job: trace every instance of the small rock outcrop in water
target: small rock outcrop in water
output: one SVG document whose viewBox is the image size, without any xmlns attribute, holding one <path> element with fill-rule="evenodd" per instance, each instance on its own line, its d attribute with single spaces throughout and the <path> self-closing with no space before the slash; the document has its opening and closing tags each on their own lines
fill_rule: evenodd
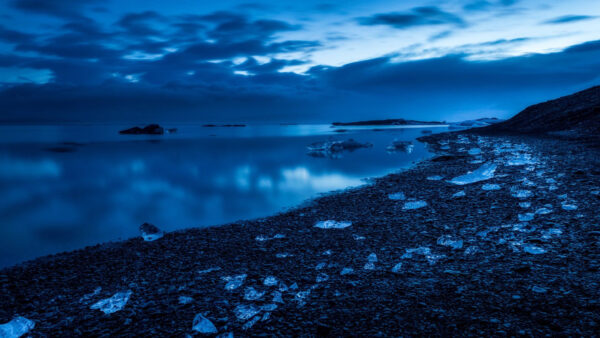
<svg viewBox="0 0 600 338">
<path fill-rule="evenodd" d="M 119 131 L 120 134 L 130 134 L 137 135 L 141 134 L 160 135 L 164 134 L 165 130 L 164 128 L 157 124 L 151 124 L 141 128 L 136 126 L 131 128 Z"/>
<path fill-rule="evenodd" d="M 139 227 L 139 229 L 144 240 L 147 241 L 153 241 L 162 237 L 165 234 L 159 228 L 152 224 L 146 222 Z"/>
<path fill-rule="evenodd" d="M 401 152 L 407 153 L 409 154 L 413 152 L 414 146 L 412 142 L 408 141 L 394 140 L 391 145 L 389 145 L 386 149 L 388 153 Z"/>
</svg>

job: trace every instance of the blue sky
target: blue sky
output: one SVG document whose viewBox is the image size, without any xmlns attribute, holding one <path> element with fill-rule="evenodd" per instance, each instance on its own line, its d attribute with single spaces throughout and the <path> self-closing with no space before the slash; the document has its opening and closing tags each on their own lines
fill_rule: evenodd
<svg viewBox="0 0 600 338">
<path fill-rule="evenodd" d="M 487 116 L 508 117 L 528 105 L 600 83 L 600 3 L 586 0 L 562 1 L 511 0 L 394 1 L 345 1 L 341 3 L 318 1 L 242 1 L 74 0 L 6 0 L 0 6 L 0 122 L 216 121 L 275 122 L 315 122 L 400 117 L 427 120 L 457 120 Z"/>
</svg>

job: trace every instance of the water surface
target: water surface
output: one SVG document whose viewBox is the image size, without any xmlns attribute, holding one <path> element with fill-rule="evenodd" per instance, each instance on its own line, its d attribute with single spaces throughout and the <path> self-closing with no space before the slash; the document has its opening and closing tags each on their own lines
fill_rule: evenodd
<svg viewBox="0 0 600 338">
<path fill-rule="evenodd" d="M 322 193 L 364 184 L 364 178 L 379 176 L 401 169 L 430 155 L 422 143 L 414 142 L 414 151 L 389 153 L 386 148 L 394 139 L 412 140 L 421 135 L 423 128 L 390 128 L 374 132 L 370 127 L 350 128 L 344 133 L 338 133 L 328 125 L 250 126 L 242 128 L 208 128 L 197 125 L 178 126 L 178 133 L 160 136 L 138 135 L 119 135 L 117 131 L 130 126 L 105 125 L 101 126 L 72 125 L 68 126 L 0 126 L 0 267 L 14 264 L 43 255 L 80 248 L 88 245 L 138 236 L 138 225 L 148 221 L 167 231 L 221 224 L 237 220 L 266 216 L 299 204 Z M 306 146 L 314 142 L 330 140 L 344 140 L 349 138 L 372 143 L 373 147 L 343 153 L 340 158 L 319 158 L 308 156 Z M 440 133 L 448 129 L 428 126 L 424 128 Z"/>
</svg>

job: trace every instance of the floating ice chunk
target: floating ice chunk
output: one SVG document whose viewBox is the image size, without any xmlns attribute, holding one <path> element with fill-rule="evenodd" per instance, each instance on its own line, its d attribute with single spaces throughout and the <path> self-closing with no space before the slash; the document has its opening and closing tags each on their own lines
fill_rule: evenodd
<svg viewBox="0 0 600 338">
<path fill-rule="evenodd" d="M 271 312 L 265 312 L 262 317 L 261 320 L 261 321 L 265 321 L 269 319 L 271 314 Z"/>
<path fill-rule="evenodd" d="M 391 271 L 396 274 L 401 272 L 402 265 L 401 261 L 400 263 L 395 264 Z"/>
<path fill-rule="evenodd" d="M 452 195 L 453 198 L 457 198 L 466 196 L 466 194 L 464 190 L 460 191 Z"/>
<path fill-rule="evenodd" d="M 533 292 L 540 293 L 546 293 L 547 291 L 547 289 L 543 287 L 535 286 L 533 286 L 532 289 Z"/>
<path fill-rule="evenodd" d="M 199 274 L 205 274 L 210 272 L 222 270 L 221 269 L 220 267 L 212 267 L 214 268 L 210 268 L 203 270 L 198 271 Z"/>
<path fill-rule="evenodd" d="M 285 235 L 283 234 L 277 234 L 273 236 L 273 239 L 281 239 L 285 238 Z"/>
<path fill-rule="evenodd" d="M 599 194 L 600 196 L 600 190 L 594 190 L 590 192 L 590 194 L 598 196 Z"/>
<path fill-rule="evenodd" d="M 528 198 L 533 196 L 533 194 L 531 191 L 527 190 L 511 189 L 513 197 L 522 199 L 524 198 Z"/>
<path fill-rule="evenodd" d="M 276 256 L 278 258 L 285 258 L 293 255 L 290 254 L 288 253 L 277 253 Z"/>
<path fill-rule="evenodd" d="M 278 281 L 276 277 L 272 276 L 268 276 L 264 279 L 263 284 L 266 286 L 273 286 L 277 285 Z"/>
<path fill-rule="evenodd" d="M 501 189 L 500 185 L 496 184 L 485 184 L 482 186 L 482 190 L 486 191 L 499 190 Z"/>
<path fill-rule="evenodd" d="M 515 224 L 512 226 L 512 230 L 515 231 L 527 233 L 529 233 L 534 231 L 538 228 L 534 225 L 530 225 L 527 223 L 517 223 L 519 224 Z"/>
<path fill-rule="evenodd" d="M 157 227 L 152 224 L 146 222 L 142 224 L 139 228 L 139 229 L 144 240 L 145 241 L 153 241 L 163 237 L 164 233 Z"/>
<path fill-rule="evenodd" d="M 444 177 L 437 175 L 433 175 L 435 176 L 429 176 L 428 175 L 427 180 L 434 181 L 442 180 L 443 178 Z"/>
<path fill-rule="evenodd" d="M 251 328 L 254 324 L 260 320 L 262 318 L 259 316 L 255 316 L 249 321 L 245 323 L 242 327 L 243 330 L 247 330 Z"/>
<path fill-rule="evenodd" d="M 17 316 L 7 323 L 3 324 L 0 324 L 0 337 L 5 338 L 17 338 L 22 336 L 26 334 L 35 327 L 35 323 L 33 321 L 21 316 Z"/>
<path fill-rule="evenodd" d="M 319 283 L 326 281 L 330 278 L 329 277 L 327 274 L 323 273 L 319 273 L 316 278 L 316 282 Z"/>
<path fill-rule="evenodd" d="M 225 289 L 230 291 L 236 289 L 241 286 L 244 282 L 247 276 L 246 274 L 242 274 L 231 277 L 222 277 L 223 280 L 227 282 L 225 286 Z"/>
<path fill-rule="evenodd" d="M 527 222 L 532 221 L 535 215 L 534 213 L 527 213 L 523 214 L 518 214 L 518 220 L 522 222 Z"/>
<path fill-rule="evenodd" d="M 561 206 L 563 210 L 570 211 L 572 211 L 578 209 L 577 205 L 566 202 L 563 202 Z"/>
<path fill-rule="evenodd" d="M 191 303 L 194 299 L 192 297 L 186 296 L 180 296 L 178 299 L 179 304 L 187 304 Z"/>
<path fill-rule="evenodd" d="M 283 299 L 282 298 L 282 293 L 278 291 L 275 291 L 272 293 L 273 297 L 272 302 L 275 303 L 284 303 Z"/>
<path fill-rule="evenodd" d="M 546 253 L 546 250 L 540 247 L 539 247 L 532 245 L 523 245 L 523 250 L 528 253 L 533 254 L 541 254 Z"/>
<path fill-rule="evenodd" d="M 348 268 L 346 267 L 345 269 L 344 267 L 340 273 L 340 275 L 344 275 L 353 273 L 354 270 L 352 268 Z"/>
<path fill-rule="evenodd" d="M 100 293 L 102 289 L 101 287 L 97 287 L 93 292 L 85 295 L 80 298 L 79 302 L 83 302 L 88 300 L 88 299 L 92 298 Z"/>
<path fill-rule="evenodd" d="M 393 193 L 388 195 L 388 198 L 392 200 L 405 200 L 406 198 L 403 192 L 396 192 L 398 193 Z"/>
<path fill-rule="evenodd" d="M 239 305 L 234 309 L 234 313 L 237 319 L 241 321 L 244 321 L 249 319 L 260 313 L 260 309 L 253 305 L 246 305 L 243 304 Z"/>
<path fill-rule="evenodd" d="M 332 254 L 332 250 L 327 250 L 323 252 L 322 255 L 330 255 Z"/>
<path fill-rule="evenodd" d="M 443 145 L 439 147 L 441 148 L 439 149 L 444 150 L 450 150 L 450 146 L 448 145 Z"/>
<path fill-rule="evenodd" d="M 265 291 L 261 292 L 258 291 L 252 287 L 246 287 L 245 290 L 244 295 L 244 299 L 247 300 L 252 301 L 260 299 L 266 293 Z"/>
<path fill-rule="evenodd" d="M 410 202 L 406 202 L 403 207 L 403 210 L 411 210 L 418 209 L 424 207 L 428 205 L 426 201 L 408 201 Z"/>
<path fill-rule="evenodd" d="M 439 237 L 437 241 L 437 244 L 450 247 L 454 249 L 459 249 L 463 247 L 463 240 L 457 240 L 453 239 L 450 235 L 444 235 L 440 237 Z"/>
<path fill-rule="evenodd" d="M 320 221 L 315 224 L 315 227 L 325 229 L 341 229 L 346 228 L 352 225 L 352 222 L 346 221 L 341 221 L 327 220 L 325 221 Z"/>
<path fill-rule="evenodd" d="M 324 262 L 320 263 L 315 267 L 316 270 L 320 270 L 324 268 L 324 266 L 325 268 L 327 264 Z"/>
<path fill-rule="evenodd" d="M 477 155 L 481 154 L 481 149 L 479 148 L 471 148 L 470 150 L 469 148 L 468 154 L 471 155 Z"/>
<path fill-rule="evenodd" d="M 366 238 L 366 237 L 354 234 L 353 233 L 353 238 L 356 240 L 365 240 Z"/>
<path fill-rule="evenodd" d="M 234 338 L 234 336 L 232 332 L 225 332 L 227 333 L 223 333 L 215 337 L 218 338 Z"/>
<path fill-rule="evenodd" d="M 530 207 L 531 206 L 531 202 L 520 202 L 519 205 L 521 208 L 526 209 Z"/>
<path fill-rule="evenodd" d="M 497 165 L 490 163 L 486 163 L 474 171 L 454 178 L 448 182 L 458 185 L 464 185 L 486 180 L 493 178 Z"/>
<path fill-rule="evenodd" d="M 129 299 L 133 291 L 129 290 L 128 291 L 115 293 L 112 297 L 105 299 L 101 300 L 94 304 L 89 308 L 93 309 L 98 309 L 106 314 L 110 314 L 121 310 L 125 306 Z"/>
<path fill-rule="evenodd" d="M 557 228 L 552 228 L 550 229 L 544 230 L 542 233 L 542 238 L 545 239 L 549 239 L 554 236 L 558 236 L 562 234 L 562 230 Z"/>
<path fill-rule="evenodd" d="M 475 159 L 468 162 L 471 164 L 479 164 L 484 163 L 484 160 L 482 159 Z"/>
<path fill-rule="evenodd" d="M 566 194 L 561 194 L 563 195 L 558 195 L 557 198 L 563 200 L 567 199 L 568 197 L 568 195 Z"/>
<path fill-rule="evenodd" d="M 297 290 L 299 288 L 297 284 L 298 283 L 292 283 L 294 284 L 290 285 L 289 289 L 293 290 Z"/>
<path fill-rule="evenodd" d="M 552 209 L 547 207 L 545 207 L 537 209 L 535 213 L 538 214 L 543 215 L 547 214 L 552 213 Z"/>
<path fill-rule="evenodd" d="M 192 330 L 195 331 L 199 332 L 203 334 L 215 334 L 218 332 L 216 328 L 212 322 L 201 314 L 201 312 L 194 317 Z"/>
</svg>

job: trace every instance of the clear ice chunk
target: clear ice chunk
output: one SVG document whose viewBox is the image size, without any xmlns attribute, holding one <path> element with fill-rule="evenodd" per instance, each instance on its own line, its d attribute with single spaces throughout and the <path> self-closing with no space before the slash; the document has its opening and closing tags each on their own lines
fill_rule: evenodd
<svg viewBox="0 0 600 338">
<path fill-rule="evenodd" d="M 260 320 L 261 318 L 260 316 L 256 316 L 254 317 L 243 325 L 242 328 L 243 330 L 247 330 L 251 328 L 254 324 Z"/>
<path fill-rule="evenodd" d="M 487 180 L 493 178 L 497 165 L 492 163 L 486 163 L 481 166 L 477 169 L 472 172 L 456 177 L 448 182 L 458 185 L 464 185 L 482 181 Z"/>
<path fill-rule="evenodd" d="M 464 190 L 460 191 L 452 195 L 453 198 L 457 198 L 466 196 L 466 194 Z"/>
<path fill-rule="evenodd" d="M 367 258 L 367 262 L 364 266 L 364 269 L 367 270 L 374 270 L 375 268 L 375 264 L 378 260 L 376 255 L 375 253 L 371 253 Z"/>
<path fill-rule="evenodd" d="M 246 287 L 245 290 L 244 295 L 244 299 L 250 301 L 258 300 L 259 299 L 263 297 L 266 292 L 264 291 L 262 292 L 258 291 L 252 287 Z"/>
<path fill-rule="evenodd" d="M 481 149 L 479 148 L 471 148 L 470 150 L 469 148 L 468 154 L 471 155 L 477 155 L 481 154 Z"/>
<path fill-rule="evenodd" d="M 365 240 L 366 238 L 366 237 L 354 234 L 353 233 L 353 238 L 356 240 Z"/>
<path fill-rule="evenodd" d="M 561 205 L 562 209 L 568 211 L 572 211 L 578 209 L 577 205 L 571 203 L 565 202 L 564 201 Z"/>
<path fill-rule="evenodd" d="M 552 213 L 552 209 L 545 207 L 537 209 L 535 213 L 538 214 L 543 215 L 547 214 Z"/>
<path fill-rule="evenodd" d="M 221 268 L 219 267 L 212 267 L 214 268 L 210 268 L 203 270 L 198 271 L 199 274 L 205 274 L 207 273 L 221 270 Z"/>
<path fill-rule="evenodd" d="M 510 166 L 515 166 L 532 165 L 537 163 L 537 161 L 529 154 L 524 153 L 526 154 L 518 154 L 509 158 L 506 164 Z"/>
<path fill-rule="evenodd" d="M 275 310 L 278 306 L 275 304 L 266 304 L 261 306 L 261 310 L 264 311 L 271 312 Z"/>
<path fill-rule="evenodd" d="M 323 273 L 319 273 L 316 278 L 316 282 L 319 283 L 327 281 L 329 278 L 329 276 L 327 274 Z"/>
<path fill-rule="evenodd" d="M 139 228 L 141 234 L 144 241 L 153 241 L 163 237 L 164 234 L 159 228 L 152 224 L 146 222 L 142 224 Z"/>
<path fill-rule="evenodd" d="M 391 271 L 396 274 L 401 272 L 402 265 L 401 261 L 400 263 L 395 264 Z"/>
<path fill-rule="evenodd" d="M 268 286 L 274 286 L 278 284 L 278 281 L 276 277 L 272 276 L 267 276 L 263 281 L 263 285 Z"/>
<path fill-rule="evenodd" d="M 246 274 L 241 274 L 236 276 L 228 277 L 222 277 L 223 280 L 227 282 L 225 286 L 225 289 L 229 291 L 236 289 L 241 286 L 244 282 L 247 276 Z"/>
<path fill-rule="evenodd" d="M 392 200 L 405 200 L 406 198 L 403 192 L 396 192 L 398 193 L 393 193 L 388 195 L 388 198 Z"/>
<path fill-rule="evenodd" d="M 320 263 L 315 267 L 316 270 L 320 270 L 326 267 L 327 264 L 324 262 Z"/>
<path fill-rule="evenodd" d="M 248 305 L 240 304 L 242 305 L 238 305 L 234 310 L 234 313 L 237 319 L 241 321 L 244 321 L 249 319 L 260 313 L 261 309 L 253 305 Z"/>
<path fill-rule="evenodd" d="M 427 180 L 434 181 L 442 180 L 443 178 L 444 177 L 437 175 L 433 175 L 435 176 L 429 176 L 428 175 Z"/>
<path fill-rule="evenodd" d="M 203 334 L 215 334 L 218 332 L 216 328 L 212 322 L 201 314 L 200 313 L 195 316 L 193 323 L 192 330 L 195 331 L 199 332 Z"/>
<path fill-rule="evenodd" d="M 340 273 L 340 275 L 344 275 L 353 273 L 354 270 L 351 268 L 345 267 L 345 269 L 344 267 Z"/>
<path fill-rule="evenodd" d="M 449 235 L 444 235 L 440 237 L 439 237 L 437 241 L 437 244 L 450 247 L 454 249 L 461 249 L 463 246 L 463 240 L 459 239 L 458 240 L 454 239 Z"/>
<path fill-rule="evenodd" d="M 272 302 L 275 303 L 284 303 L 283 299 L 282 298 L 282 293 L 278 291 L 275 291 L 272 293 L 273 297 Z"/>
<path fill-rule="evenodd" d="M 522 222 L 528 222 L 534 219 L 535 214 L 533 213 L 527 213 L 523 214 L 518 214 L 518 220 Z"/>
<path fill-rule="evenodd" d="M 485 184 L 482 186 L 482 190 L 486 191 L 499 190 L 501 189 L 500 185 L 496 184 Z"/>
<path fill-rule="evenodd" d="M 79 302 L 83 302 L 88 300 L 92 298 L 100 293 L 102 289 L 101 287 L 97 287 L 93 292 L 85 295 L 80 298 Z"/>
<path fill-rule="evenodd" d="M 558 236 L 562 234 L 562 230 L 557 228 L 553 228 L 545 230 L 542 233 L 542 238 L 545 239 L 549 239 L 553 237 L 554 236 Z"/>
<path fill-rule="evenodd" d="M 413 258 L 413 255 L 416 254 L 424 256 L 429 263 L 431 265 L 435 264 L 438 260 L 445 257 L 444 255 L 432 254 L 430 248 L 426 247 L 421 247 L 417 248 L 414 248 L 406 249 L 406 253 L 401 256 L 402 259 L 409 259 Z"/>
<path fill-rule="evenodd" d="M 341 221 L 327 220 L 325 221 L 320 221 L 315 224 L 315 227 L 325 229 L 341 229 L 346 228 L 352 225 L 352 222 L 346 221 Z"/>
<path fill-rule="evenodd" d="M 523 250 L 528 253 L 533 254 L 541 254 L 546 253 L 546 250 L 540 247 L 539 247 L 532 245 L 523 245 Z"/>
<path fill-rule="evenodd" d="M 180 296 L 178 299 L 179 304 L 188 304 L 192 302 L 193 300 L 193 298 L 188 296 Z"/>
<path fill-rule="evenodd" d="M 521 208 L 526 209 L 530 207 L 531 206 L 531 202 L 520 202 L 519 205 Z"/>
<path fill-rule="evenodd" d="M 110 314 L 119 311 L 124 308 L 130 297 L 133 291 L 129 290 L 127 291 L 115 293 L 112 297 L 105 299 L 101 300 L 94 304 L 89 308 L 93 309 L 98 309 L 106 314 Z"/>
<path fill-rule="evenodd" d="M 35 322 L 26 318 L 21 316 L 17 316 L 7 323 L 3 324 L 0 324 L 0 337 L 5 338 L 17 338 L 22 336 L 26 334 L 35 327 Z"/>
<path fill-rule="evenodd" d="M 403 210 L 411 210 L 418 209 L 424 207 L 428 205 L 426 201 L 408 201 L 410 202 L 406 202 L 403 207 Z"/>
<path fill-rule="evenodd" d="M 533 286 L 532 289 L 533 292 L 540 293 L 546 293 L 547 291 L 547 289 L 543 287 L 535 286 Z"/>
<path fill-rule="evenodd" d="M 516 198 L 520 198 L 520 199 L 532 197 L 533 195 L 533 193 L 532 192 L 528 190 L 512 189 L 512 196 Z"/>
</svg>

